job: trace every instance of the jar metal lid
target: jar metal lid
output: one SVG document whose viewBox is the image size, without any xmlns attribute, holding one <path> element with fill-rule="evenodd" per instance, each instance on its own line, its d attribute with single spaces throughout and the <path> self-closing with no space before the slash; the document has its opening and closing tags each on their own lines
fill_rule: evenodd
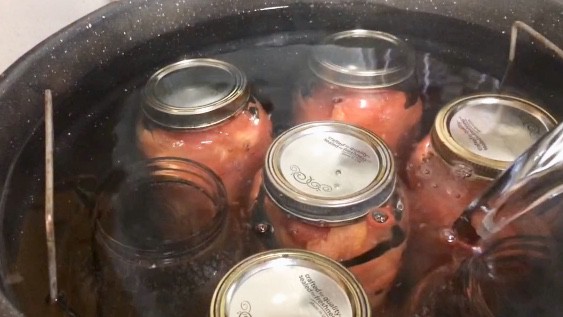
<svg viewBox="0 0 563 317">
<path fill-rule="evenodd" d="M 210 317 L 243 316 L 289 316 L 301 317 L 320 316 L 365 317 L 371 316 L 367 297 L 360 284 L 348 270 L 336 262 L 322 255 L 305 250 L 281 249 L 264 252 L 254 255 L 244 260 L 231 269 L 222 279 L 215 290 L 211 303 L 210 312 Z"/>
<path fill-rule="evenodd" d="M 363 89 L 384 88 L 403 82 L 413 74 L 415 66 L 415 54 L 413 49 L 402 40 L 390 34 L 377 31 L 357 29 L 336 33 L 328 36 L 319 44 L 314 47 L 308 65 L 315 75 L 326 81 L 340 86 Z"/>
<path fill-rule="evenodd" d="M 455 166 L 460 166 L 460 170 L 465 170 L 465 177 L 474 176 L 491 179 L 496 177 L 511 165 L 513 161 L 544 134 L 555 127 L 557 122 L 550 114 L 540 107 L 526 100 L 512 96 L 495 94 L 481 94 L 460 98 L 442 108 L 435 120 L 431 133 L 431 142 L 437 153 L 449 164 Z"/>
<path fill-rule="evenodd" d="M 264 172 L 264 190 L 278 206 L 287 212 L 305 221 L 319 225 L 343 225 L 356 220 L 368 213 L 370 208 L 379 206 L 386 202 L 394 191 L 396 182 L 395 169 L 392 153 L 381 138 L 369 131 L 349 124 L 331 121 L 305 123 L 288 130 L 276 138 L 270 147 L 266 157 Z"/>
<path fill-rule="evenodd" d="M 207 127 L 225 121 L 243 109 L 250 97 L 246 76 L 237 68 L 233 65 L 219 60 L 202 58 L 185 60 L 169 65 L 159 70 L 150 77 L 143 91 L 143 98 L 142 109 L 147 117 L 158 124 L 170 128 L 186 129 Z"/>
</svg>

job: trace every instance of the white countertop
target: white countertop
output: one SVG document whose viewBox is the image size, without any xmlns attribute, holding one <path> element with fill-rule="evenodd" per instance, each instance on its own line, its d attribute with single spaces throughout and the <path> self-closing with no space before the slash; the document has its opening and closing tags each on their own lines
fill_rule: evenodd
<svg viewBox="0 0 563 317">
<path fill-rule="evenodd" d="M 52 34 L 83 16 L 111 2 L 113 0 L 0 0 L 0 74 L 25 53 L 46 38 Z"/>
</svg>

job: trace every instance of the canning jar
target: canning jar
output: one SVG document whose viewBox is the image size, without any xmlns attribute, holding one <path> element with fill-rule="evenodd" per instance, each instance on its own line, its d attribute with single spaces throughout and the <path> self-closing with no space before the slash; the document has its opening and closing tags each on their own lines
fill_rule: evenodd
<svg viewBox="0 0 563 317">
<path fill-rule="evenodd" d="M 405 313 L 398 315 L 407 317 L 416 316 L 438 317 L 445 316 L 474 317 L 493 316 L 537 316 L 539 311 L 541 316 L 557 316 L 560 309 L 561 298 L 553 292 L 560 279 L 552 277 L 561 275 L 561 265 L 557 265 L 561 253 L 557 251 L 558 241 L 552 231 L 551 226 L 542 215 L 528 213 L 512 219 L 507 225 L 495 227 L 495 232 L 478 241 L 466 245 L 461 232 L 458 241 L 451 243 L 452 259 L 434 268 L 422 277 L 414 286 L 401 307 Z M 483 224 L 476 224 L 477 228 Z"/>
<path fill-rule="evenodd" d="M 266 248 L 298 248 L 320 253 L 341 263 L 351 270 L 362 285 L 373 307 L 379 306 L 392 285 L 400 265 L 407 235 L 407 208 L 400 182 L 396 177 L 393 156 L 383 141 L 370 131 L 344 123 L 329 121 L 306 123 L 295 127 L 282 134 L 274 141 L 267 154 L 263 177 L 262 185 L 254 209 L 255 227 L 261 234 Z"/>
<path fill-rule="evenodd" d="M 102 316 L 204 316 L 207 312 L 212 293 L 222 275 L 244 257 L 239 234 L 231 224 L 233 215 L 228 212 L 225 189 L 217 176 L 210 170 L 196 162 L 174 158 L 158 158 L 114 171 L 104 182 L 96 203 L 95 256 L 100 278 L 98 297 L 98 309 Z"/>
<path fill-rule="evenodd" d="M 258 101 L 251 96 L 245 75 L 233 65 L 222 61 L 211 59 L 193 59 L 181 61 L 158 70 L 148 81 L 143 92 L 142 113 L 137 124 L 137 138 L 139 147 L 146 157 L 177 157 L 190 159 L 202 163 L 210 168 L 220 177 L 226 188 L 230 207 L 237 211 L 244 208 L 253 176 L 262 166 L 265 154 L 272 139 L 272 124 L 268 115 Z"/>
<path fill-rule="evenodd" d="M 463 97 L 452 102 L 441 109 L 436 118 L 430 133 L 417 145 L 407 165 L 407 182 L 412 203 L 412 211 L 410 215 L 412 240 L 409 244 L 408 257 L 416 258 L 418 264 L 414 269 L 420 271 L 412 277 L 417 279 L 438 261 L 445 261 L 449 256 L 448 252 L 438 247 L 441 239 L 448 239 L 449 229 L 471 201 L 479 196 L 495 178 L 511 165 L 513 160 L 517 157 L 544 134 L 556 125 L 555 119 L 540 107 L 526 100 L 512 96 L 493 94 L 482 94 Z"/>
<path fill-rule="evenodd" d="M 296 123 L 321 120 L 336 120 L 354 124 L 370 130 L 381 137 L 397 157 L 402 157 L 409 150 L 418 134 L 423 108 L 418 92 L 417 82 L 415 76 L 415 53 L 405 42 L 390 34 L 376 31 L 356 29 L 330 35 L 313 48 L 309 60 L 309 68 L 298 85 L 294 98 L 294 117 Z"/>
<path fill-rule="evenodd" d="M 224 276 L 215 291 L 210 309 L 210 317 L 216 317 L 239 316 L 243 317 L 256 316 L 264 316 L 279 317 L 283 316 L 302 317 L 319 317 L 330 316 L 353 317 L 367 317 L 372 316 L 367 298 L 358 282 L 348 270 L 336 262 L 322 255 L 308 251 L 292 249 L 282 249 L 259 253 L 243 260 Z"/>
</svg>

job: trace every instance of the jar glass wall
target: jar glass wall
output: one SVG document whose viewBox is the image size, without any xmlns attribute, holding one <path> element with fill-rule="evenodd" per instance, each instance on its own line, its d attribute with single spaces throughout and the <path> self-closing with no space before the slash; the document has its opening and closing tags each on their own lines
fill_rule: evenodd
<svg viewBox="0 0 563 317">
<path fill-rule="evenodd" d="M 95 246 L 96 262 L 101 276 L 99 291 L 99 310 L 102 316 L 188 316 L 193 314 L 204 315 L 213 290 L 220 277 L 243 256 L 242 238 L 232 225 L 232 216 L 228 211 L 225 189 L 216 175 L 205 167 L 195 162 L 176 158 L 161 158 L 143 162 L 113 172 L 104 183 L 96 204 L 96 219 Z"/>
<path fill-rule="evenodd" d="M 331 121 L 305 123 L 285 132 L 274 141 L 267 155 L 263 175 L 257 175 L 253 192 L 256 201 L 254 207 L 255 227 L 262 233 L 261 238 L 264 242 L 264 248 L 296 248 L 316 252 L 332 258 L 351 270 L 364 288 L 372 307 L 380 307 L 393 284 L 399 270 L 408 232 L 408 206 L 401 181 L 396 177 L 393 156 L 383 140 L 368 130 L 347 124 Z"/>
<path fill-rule="evenodd" d="M 146 158 L 165 157 L 177 157 L 189 159 L 199 162 L 209 167 L 220 177 L 226 188 L 230 207 L 237 216 L 245 208 L 247 193 L 251 184 L 250 179 L 262 165 L 265 154 L 272 138 L 272 124 L 268 115 L 258 101 L 251 96 L 245 75 L 232 64 L 213 59 L 191 59 L 169 65 L 158 71 L 149 79 L 144 89 L 141 115 L 138 120 L 136 129 L 137 144 Z"/>
<path fill-rule="evenodd" d="M 336 33 L 328 36 L 320 43 L 313 48 L 309 61 L 309 69 L 303 75 L 294 94 L 294 119 L 296 123 L 321 120 L 337 120 L 357 125 L 372 131 L 384 139 L 396 157 L 403 157 L 417 137 L 423 108 L 418 92 L 417 81 L 415 77 L 415 53 L 405 42 L 390 34 L 376 31 L 359 29 Z"/>
<path fill-rule="evenodd" d="M 509 95 L 483 94 L 459 98 L 444 106 L 437 116 L 431 131 L 415 148 L 407 165 L 406 178 L 410 196 L 413 202 L 411 217 L 411 231 L 413 236 L 406 254 L 408 259 L 417 260 L 420 265 L 412 266 L 408 274 L 409 279 L 417 280 L 433 267 L 450 260 L 449 250 L 445 245 L 454 222 L 474 199 L 480 196 L 493 181 L 497 177 L 523 152 L 544 134 L 555 127 L 556 123 L 552 116 L 540 107 L 526 100 Z"/>
</svg>

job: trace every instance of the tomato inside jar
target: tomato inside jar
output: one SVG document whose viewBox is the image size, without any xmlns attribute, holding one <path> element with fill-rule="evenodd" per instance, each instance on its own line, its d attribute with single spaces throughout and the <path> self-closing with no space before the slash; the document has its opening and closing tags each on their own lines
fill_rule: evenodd
<svg viewBox="0 0 563 317">
<path fill-rule="evenodd" d="M 412 268 L 408 275 L 410 279 L 418 280 L 436 266 L 449 260 L 451 253 L 444 241 L 449 239 L 449 230 L 466 207 L 476 198 L 482 194 L 495 178 L 511 165 L 514 160 L 545 133 L 555 127 L 556 121 L 553 117 L 537 105 L 513 96 L 492 94 L 484 94 L 460 98 L 443 107 L 437 116 L 431 131 L 416 147 L 407 165 L 407 183 L 410 197 L 413 203 L 410 217 L 412 238 L 405 256 L 417 260 L 418 265 Z"/>
<path fill-rule="evenodd" d="M 323 120 L 336 120 L 354 124 L 370 130 L 383 138 L 396 157 L 402 157 L 410 148 L 418 135 L 423 106 L 418 94 L 416 80 L 414 75 L 415 61 L 414 51 L 404 42 L 391 34 L 367 30 L 351 30 L 330 35 L 318 45 L 314 47 L 309 62 L 309 70 L 303 77 L 294 96 L 294 118 L 296 123 Z"/>
<path fill-rule="evenodd" d="M 211 59 L 191 59 L 172 64 L 156 72 L 149 80 L 144 90 L 143 112 L 138 121 L 136 130 L 138 145 L 144 155 L 149 158 L 160 157 L 176 157 L 190 159 L 204 164 L 216 173 L 225 185 L 230 207 L 237 213 L 245 209 L 252 178 L 261 167 L 267 150 L 272 140 L 272 124 L 268 115 L 258 101 L 251 96 L 245 75 L 233 65 L 222 61 Z"/>
<path fill-rule="evenodd" d="M 381 138 L 366 129 L 335 121 L 305 123 L 288 130 L 274 141 L 268 152 L 262 178 L 255 179 L 262 184 L 254 213 L 260 228 L 270 227 L 272 230 L 262 230 L 266 248 L 298 248 L 320 253 L 339 262 L 351 271 L 363 287 L 373 308 L 380 307 L 393 284 L 399 269 L 408 231 L 407 220 L 407 208 L 400 181 L 396 177 L 395 164 L 392 154 Z"/>
</svg>

